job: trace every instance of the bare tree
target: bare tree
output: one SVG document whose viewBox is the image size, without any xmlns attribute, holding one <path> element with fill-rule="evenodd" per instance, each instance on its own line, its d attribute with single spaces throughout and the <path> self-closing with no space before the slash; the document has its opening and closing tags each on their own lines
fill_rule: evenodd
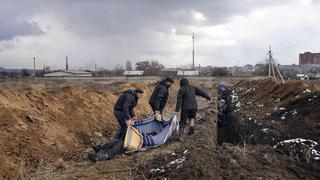
<svg viewBox="0 0 320 180">
<path fill-rule="evenodd" d="M 220 76 L 218 77 L 224 76 L 228 76 L 229 74 L 228 69 L 225 67 L 214 67 L 211 72 L 211 75 L 214 76 Z"/>
<path fill-rule="evenodd" d="M 132 63 L 129 59 L 127 62 L 126 60 L 125 70 L 128 71 L 132 71 L 133 69 Z"/>
<path fill-rule="evenodd" d="M 135 64 L 136 68 L 135 69 L 137 70 L 144 71 L 144 75 L 160 75 L 162 70 L 166 67 L 161 64 L 156 60 L 151 60 L 149 61 L 142 61 L 138 62 Z"/>
</svg>

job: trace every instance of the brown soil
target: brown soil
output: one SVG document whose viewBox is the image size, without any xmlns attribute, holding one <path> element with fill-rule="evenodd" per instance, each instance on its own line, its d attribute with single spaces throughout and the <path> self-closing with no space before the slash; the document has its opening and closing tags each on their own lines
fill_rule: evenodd
<svg viewBox="0 0 320 180">
<path fill-rule="evenodd" d="M 198 82 L 193 82 L 209 91 L 214 100 L 209 103 L 199 97 L 200 106 L 195 134 L 191 136 L 186 135 L 183 141 L 175 141 L 171 140 L 163 146 L 136 153 L 119 155 L 112 160 L 94 164 L 86 160 L 87 153 L 91 152 L 90 143 L 95 142 L 110 140 L 114 134 L 118 126 L 112 112 L 114 103 L 120 93 L 127 88 L 143 87 L 146 93 L 136 110 L 139 117 L 152 113 L 147 102 L 155 84 L 131 83 L 92 84 L 69 85 L 65 82 L 60 82 L 53 84 L 37 84 L 31 85 L 19 82 L 4 82 L 0 92 L 0 148 L 0 179 L 21 179 L 25 178 L 40 179 L 172 179 L 319 179 L 319 161 L 302 161 L 278 152 L 270 144 L 260 145 L 238 144 L 222 143 L 221 147 L 217 144 L 218 140 L 216 103 L 217 97 L 215 88 L 219 83 L 202 84 Z M 315 99 L 312 104 L 305 104 L 310 102 L 306 93 L 301 90 L 307 87 L 315 93 L 320 89 L 315 85 L 308 85 L 294 82 L 287 87 L 283 87 L 276 82 L 271 80 L 262 81 L 241 81 L 234 87 L 245 88 L 256 88 L 255 92 L 238 92 L 240 98 L 257 104 L 264 103 L 264 108 L 250 108 L 245 106 L 239 112 L 239 116 L 257 118 L 262 117 L 271 112 L 275 105 L 291 110 L 297 109 L 297 121 L 307 122 L 310 117 L 317 123 L 320 116 L 319 110 L 314 110 L 313 105 L 319 106 L 319 99 Z M 287 119 L 288 125 L 281 127 L 266 123 L 267 127 L 277 132 L 277 138 L 282 140 L 294 136 L 285 134 L 293 133 L 291 121 Z M 304 133 L 299 133 L 299 137 L 312 138 L 319 143 L 319 129 L 305 123 L 300 123 L 300 128 L 308 131 Z M 170 90 L 170 101 L 165 113 L 169 117 L 173 112 L 178 83 Z M 268 121 L 280 124 L 282 114 L 272 113 Z M 280 102 L 269 101 L 280 97 Z M 103 138 L 97 136 L 98 133 L 103 133 Z M 297 91 L 301 97 L 295 99 Z"/>
</svg>

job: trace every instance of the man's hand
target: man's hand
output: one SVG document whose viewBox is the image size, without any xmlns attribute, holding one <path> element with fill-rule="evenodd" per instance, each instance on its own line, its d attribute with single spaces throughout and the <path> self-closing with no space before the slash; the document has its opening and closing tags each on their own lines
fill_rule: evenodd
<svg viewBox="0 0 320 180">
<path fill-rule="evenodd" d="M 132 119 L 128 119 L 130 120 L 126 120 L 126 122 L 127 126 L 132 125 L 133 125 L 133 123 Z"/>
<path fill-rule="evenodd" d="M 161 121 L 162 118 L 161 115 L 160 111 L 155 111 L 155 116 L 156 120 Z"/>
</svg>

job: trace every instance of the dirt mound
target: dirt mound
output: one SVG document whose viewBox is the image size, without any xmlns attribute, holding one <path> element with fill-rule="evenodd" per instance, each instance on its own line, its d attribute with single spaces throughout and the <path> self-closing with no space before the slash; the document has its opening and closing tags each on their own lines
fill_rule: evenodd
<svg viewBox="0 0 320 180">
<path fill-rule="evenodd" d="M 51 164 L 61 160 L 68 161 L 75 158 L 89 148 L 93 140 L 97 141 L 97 135 L 101 134 L 107 138 L 111 138 L 119 126 L 113 114 L 113 106 L 119 95 L 126 89 L 139 87 L 145 89 L 145 95 L 140 101 L 136 109 L 137 115 L 141 117 L 152 112 L 148 104 L 148 98 L 151 94 L 155 84 L 132 83 L 115 83 L 110 85 L 100 87 L 109 87 L 107 88 L 100 88 L 99 91 L 89 91 L 97 84 L 93 84 L 90 88 L 75 85 L 69 86 L 61 85 L 43 85 L 39 84 L 35 85 L 42 88 L 29 88 L 34 86 L 27 86 L 27 84 L 23 84 L 24 88 L 20 88 L 15 91 L 12 84 L 10 90 L 0 89 L 0 142 L 2 146 L 0 150 L 1 171 L 0 177 L 9 179 L 26 176 L 40 165 Z M 175 98 L 169 100 L 172 105 L 167 108 L 167 115 L 172 114 L 172 110 Z M 177 91 L 178 85 L 172 87 L 172 92 Z M 108 140 L 100 137 L 100 141 Z M 175 93 L 170 95 L 174 97 Z"/>
</svg>

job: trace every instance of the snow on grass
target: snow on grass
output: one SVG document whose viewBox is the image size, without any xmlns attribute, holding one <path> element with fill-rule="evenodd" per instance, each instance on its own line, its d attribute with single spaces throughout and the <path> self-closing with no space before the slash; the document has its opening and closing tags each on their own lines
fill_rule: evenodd
<svg viewBox="0 0 320 180">
<path fill-rule="evenodd" d="M 294 149 L 298 147 L 295 145 L 298 145 L 307 148 L 312 151 L 311 152 L 311 153 L 314 160 L 320 160 L 320 152 L 315 149 L 316 146 L 318 146 L 318 143 L 315 141 L 309 139 L 297 138 L 295 139 L 291 139 L 282 141 L 277 143 L 273 148 L 280 148 L 286 146 L 291 148 L 293 152 L 297 151 Z M 299 151 L 302 152 L 302 150 Z"/>
<path fill-rule="evenodd" d="M 310 93 L 313 92 L 309 89 L 306 89 L 302 92 L 305 93 Z"/>
</svg>

